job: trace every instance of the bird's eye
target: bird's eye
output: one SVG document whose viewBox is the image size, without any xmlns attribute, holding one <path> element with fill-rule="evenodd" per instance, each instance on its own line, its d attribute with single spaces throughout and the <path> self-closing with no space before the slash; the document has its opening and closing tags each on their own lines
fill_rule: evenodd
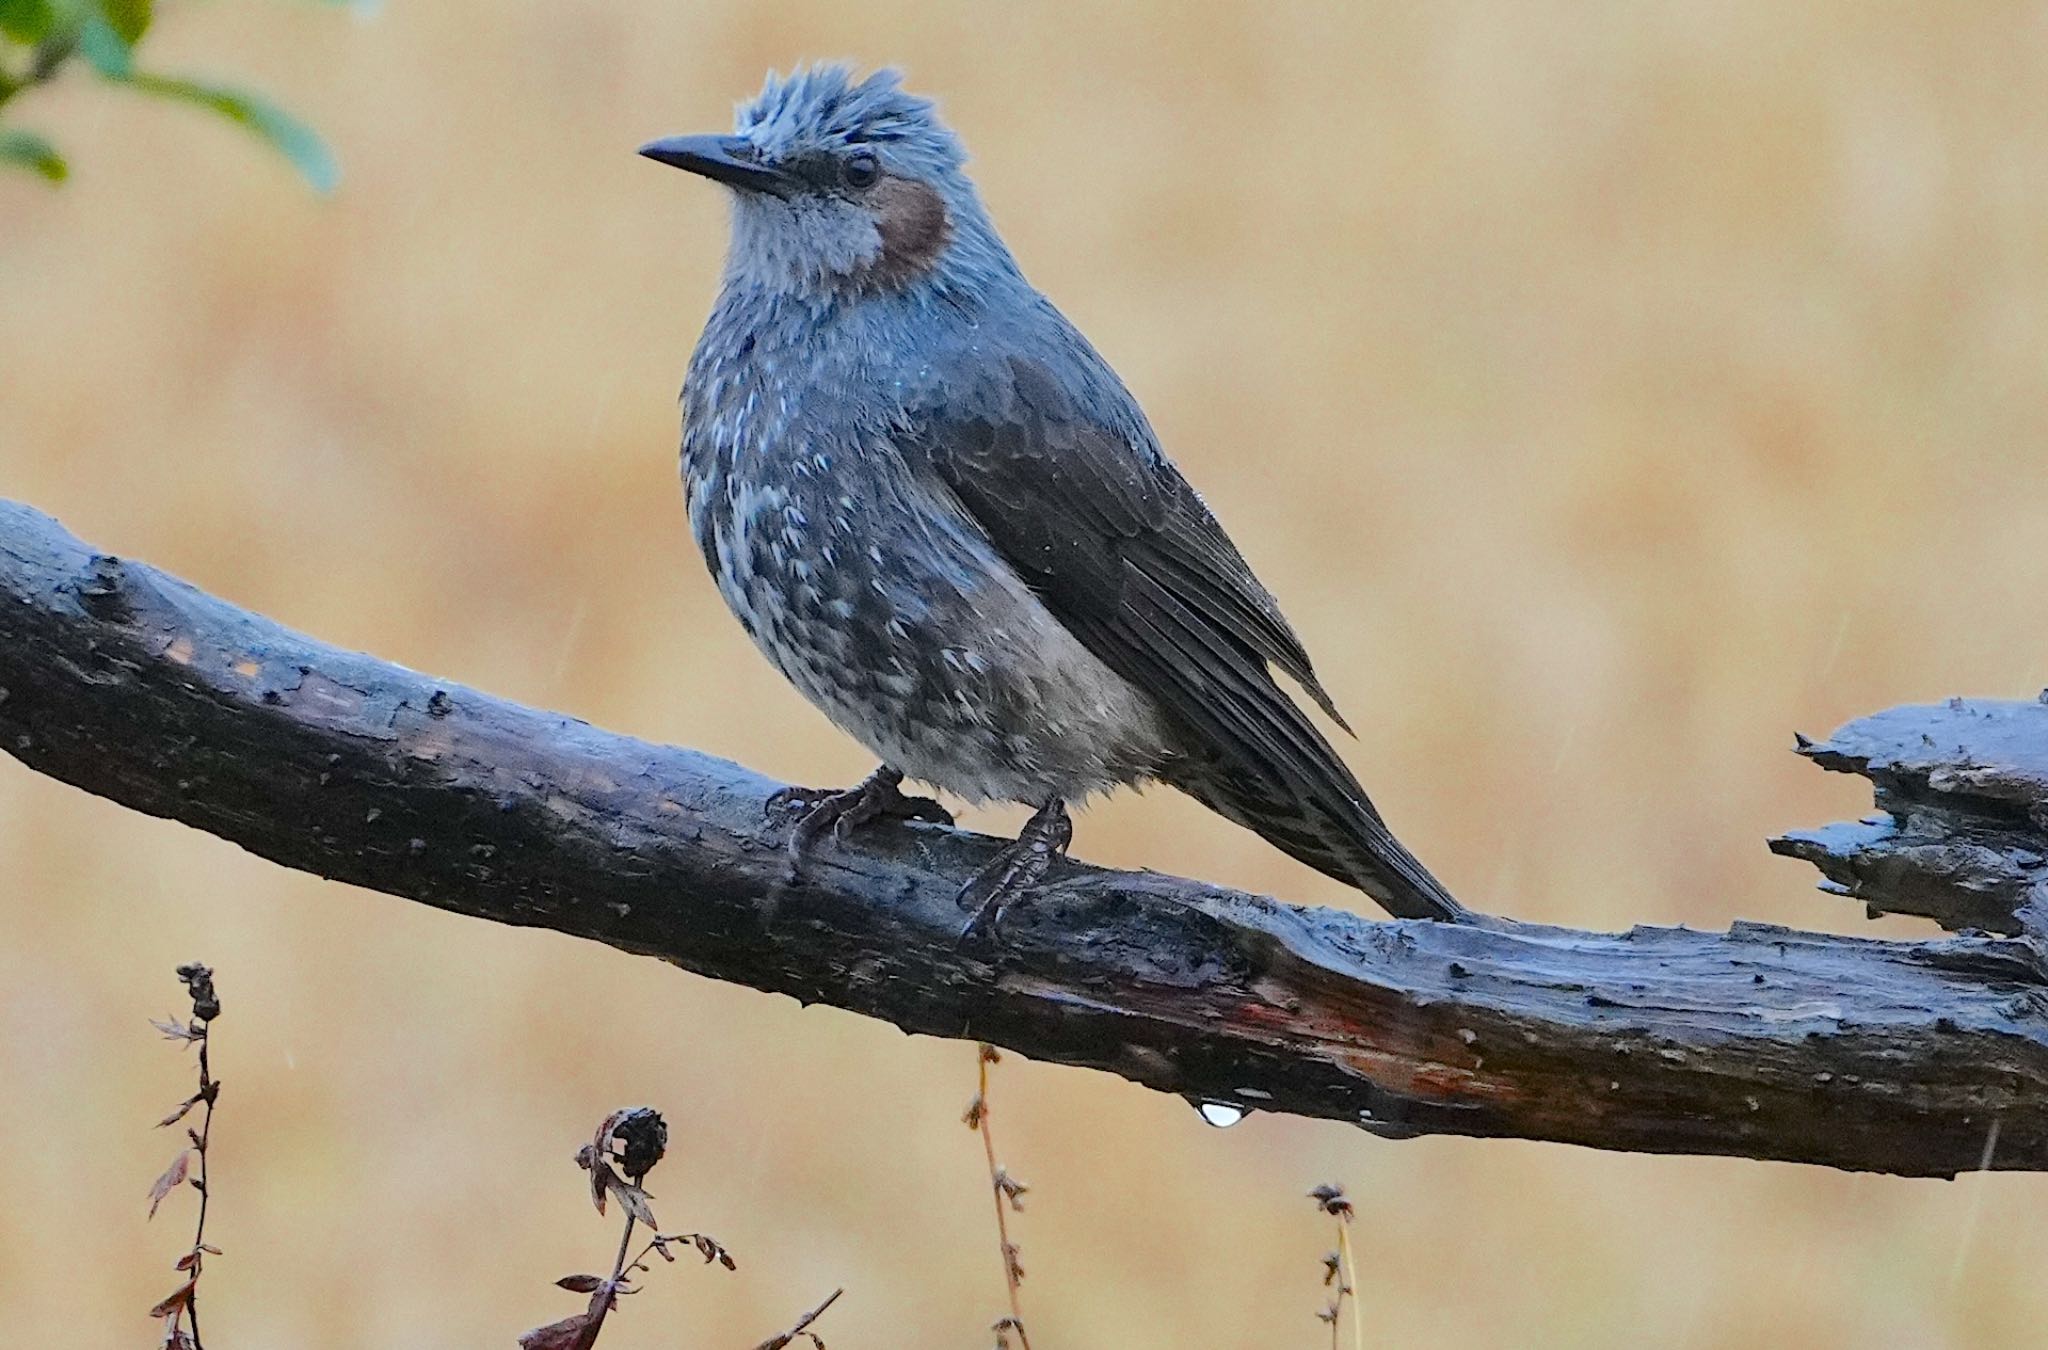
<svg viewBox="0 0 2048 1350">
<path fill-rule="evenodd" d="M 881 170 L 878 158 L 872 151 L 858 150 L 845 159 L 842 169 L 842 179 L 848 187 L 858 190 L 870 187 L 880 178 Z"/>
</svg>

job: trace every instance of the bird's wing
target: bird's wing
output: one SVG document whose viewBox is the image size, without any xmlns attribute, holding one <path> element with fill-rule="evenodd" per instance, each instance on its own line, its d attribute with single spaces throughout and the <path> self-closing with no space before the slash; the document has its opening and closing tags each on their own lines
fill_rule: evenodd
<svg viewBox="0 0 2048 1350">
<path fill-rule="evenodd" d="M 1132 416 L 1125 427 L 1080 409 L 1044 363 L 1015 357 L 963 361 L 911 406 L 898 441 L 911 466 L 951 494 L 1059 621 L 1108 666 L 1145 692 L 1184 733 L 1186 761 L 1165 771 L 1168 780 L 1302 860 L 1368 891 L 1396 914 L 1453 919 L 1463 913 L 1453 898 L 1390 834 L 1354 776 L 1270 673 L 1269 663 L 1296 679 L 1336 717 L 1300 643 L 1213 515 Z"/>
<path fill-rule="evenodd" d="M 1045 363 L 1016 357 L 977 364 L 968 378 L 949 381 L 911 415 L 903 443 L 906 456 L 945 485 L 1055 613 L 1113 668 L 1135 680 L 1127 665 L 1168 657 L 1177 626 L 1152 611 L 1164 604 L 1185 615 L 1188 638 L 1222 643 L 1213 658 L 1265 684 L 1268 661 L 1300 684 L 1336 724 L 1350 730 L 1314 673 L 1309 657 L 1272 598 L 1191 486 L 1155 448 L 1079 410 Z"/>
</svg>

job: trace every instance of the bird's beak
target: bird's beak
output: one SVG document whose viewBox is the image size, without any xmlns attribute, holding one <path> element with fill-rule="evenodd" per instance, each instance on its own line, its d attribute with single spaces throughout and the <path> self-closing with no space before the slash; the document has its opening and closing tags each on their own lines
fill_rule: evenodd
<svg viewBox="0 0 2048 1350">
<path fill-rule="evenodd" d="M 713 135 L 685 135 L 655 140 L 640 147 L 638 153 L 655 161 L 692 172 L 736 188 L 760 191 L 776 191 L 782 182 L 782 174 L 757 162 L 752 145 L 742 137 Z"/>
</svg>

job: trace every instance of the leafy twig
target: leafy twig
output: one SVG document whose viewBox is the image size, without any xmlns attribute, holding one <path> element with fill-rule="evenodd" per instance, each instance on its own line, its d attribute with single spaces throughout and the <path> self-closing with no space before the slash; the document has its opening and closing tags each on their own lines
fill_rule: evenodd
<svg viewBox="0 0 2048 1350">
<path fill-rule="evenodd" d="M 1329 1325 L 1331 1350 L 1338 1350 L 1340 1324 L 1347 1298 L 1353 1302 L 1351 1322 L 1353 1350 L 1363 1350 L 1363 1325 L 1356 1308 L 1357 1282 L 1349 1231 L 1355 1213 L 1353 1205 L 1345 1196 L 1341 1186 L 1325 1182 L 1308 1193 L 1322 1212 L 1334 1217 L 1337 1227 L 1337 1247 L 1323 1258 L 1325 1287 L 1334 1287 L 1334 1295 L 1317 1317 Z"/>
<path fill-rule="evenodd" d="M 153 1218 L 163 1200 L 180 1185 L 190 1185 L 199 1193 L 199 1202 L 192 1245 L 173 1265 L 183 1282 L 149 1311 L 165 1323 L 163 1345 L 169 1350 L 203 1350 L 197 1306 L 197 1288 L 206 1255 L 220 1255 L 219 1249 L 204 1241 L 211 1192 L 208 1179 L 211 1122 L 221 1085 L 210 1073 L 209 1029 L 221 1010 L 209 967 L 193 962 L 176 970 L 193 1003 L 190 1021 L 169 1017 L 152 1023 L 169 1039 L 197 1049 L 199 1088 L 159 1121 L 159 1129 L 179 1124 L 196 1107 L 203 1108 L 199 1128 L 185 1127 L 190 1146 L 182 1148 L 149 1190 L 149 1216 Z"/>
<path fill-rule="evenodd" d="M 152 27 L 156 9 L 151 0 L 0 0 L 0 107 L 31 88 L 51 81 L 78 57 L 105 81 L 205 109 L 253 132 L 289 159 L 316 192 L 331 192 L 339 177 L 333 157 L 318 135 L 303 123 L 259 95 L 241 89 L 138 70 L 135 53 Z M 68 176 L 69 166 L 50 141 L 33 131 L 0 127 L 0 166 L 12 164 L 59 183 Z M 18 70 L 8 57 L 26 47 L 27 63 Z"/>
<path fill-rule="evenodd" d="M 1006 1209 L 1022 1212 L 1022 1198 L 1029 1188 L 998 1163 L 991 1130 L 990 1069 L 1002 1056 L 992 1044 L 978 1044 L 978 1090 L 962 1117 L 963 1122 L 982 1136 L 990 1180 L 1010 1313 L 993 1324 L 998 1350 L 1007 1350 L 1014 1334 L 1020 1350 L 1031 1350 L 1021 1311 L 1020 1286 L 1025 1274 L 1020 1261 L 1020 1247 L 1009 1238 Z"/>
<path fill-rule="evenodd" d="M 732 1271 L 737 1266 L 732 1256 L 718 1240 L 702 1233 L 661 1234 L 643 1180 L 665 1153 L 668 1127 L 659 1113 L 647 1107 L 616 1110 L 601 1122 L 592 1141 L 578 1150 L 575 1162 L 589 1173 L 592 1200 L 600 1215 L 606 1212 L 608 1200 L 616 1197 L 626 1217 L 610 1276 L 576 1274 L 555 1281 L 561 1288 L 591 1296 L 584 1312 L 526 1332 L 518 1340 L 524 1350 L 589 1350 L 619 1298 L 638 1291 L 630 1277 L 650 1271 L 647 1259 L 654 1254 L 670 1264 L 677 1259 L 673 1249 L 694 1249 L 707 1264 L 715 1262 Z M 634 1257 L 628 1259 L 637 1225 L 644 1225 L 655 1233 Z"/>
<path fill-rule="evenodd" d="M 825 1343 L 817 1334 L 808 1329 L 845 1292 L 843 1288 L 835 1290 L 814 1308 L 805 1314 L 788 1330 L 770 1338 L 756 1346 L 753 1350 L 784 1350 L 799 1339 L 809 1339 L 813 1350 L 826 1350 Z"/>
</svg>

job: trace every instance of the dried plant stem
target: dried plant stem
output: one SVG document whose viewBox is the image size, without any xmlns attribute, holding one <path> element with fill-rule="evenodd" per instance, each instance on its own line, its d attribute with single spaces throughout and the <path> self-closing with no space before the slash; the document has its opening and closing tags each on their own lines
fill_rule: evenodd
<svg viewBox="0 0 2048 1350">
<path fill-rule="evenodd" d="M 991 1129 L 990 1066 L 996 1060 L 992 1046 L 978 1046 L 978 1118 L 976 1126 L 983 1140 L 999 1237 L 1001 1258 L 1008 1295 L 1012 1325 L 1023 1350 L 1030 1350 L 1030 1343 L 1022 1316 L 1016 1250 L 1008 1234 L 1002 1173 L 997 1157 Z"/>
<path fill-rule="evenodd" d="M 193 1003 L 189 1022 L 174 1017 L 152 1022 L 166 1038 L 197 1051 L 199 1087 L 158 1123 L 158 1129 L 181 1125 L 195 1108 L 201 1110 L 200 1126 L 182 1125 L 189 1145 L 182 1147 L 149 1189 L 149 1215 L 153 1218 L 163 1200 L 174 1191 L 188 1185 L 199 1194 L 192 1247 L 173 1264 L 182 1282 L 149 1310 L 152 1317 L 163 1319 L 163 1344 L 167 1350 L 202 1350 L 196 1298 L 206 1255 L 219 1253 L 206 1242 L 206 1225 L 210 1208 L 209 1158 L 212 1119 L 221 1084 L 211 1076 L 209 1025 L 222 1011 L 210 969 L 199 962 L 178 966 L 176 973 L 184 983 Z"/>
<path fill-rule="evenodd" d="M 616 1254 L 614 1267 L 611 1278 L 615 1284 L 622 1276 L 627 1263 L 627 1254 L 636 1224 L 635 1216 L 629 1210 L 625 1215 L 626 1220 L 618 1250 Z"/>
<path fill-rule="evenodd" d="M 198 1022 L 195 1026 L 203 1115 L 196 1136 L 198 1171 L 196 1186 L 199 1196 L 190 1272 L 194 1287 L 185 1302 L 183 1313 L 190 1331 L 193 1350 L 203 1350 L 196 1304 L 197 1281 L 205 1255 L 205 1228 L 211 1195 L 208 1174 L 208 1160 L 211 1121 L 218 1090 L 210 1075 L 209 1048 L 206 1023 Z"/>
<path fill-rule="evenodd" d="M 625 1222 L 610 1278 L 601 1287 L 593 1298 L 587 1314 L 587 1324 L 578 1343 L 586 1348 L 595 1343 L 608 1314 L 617 1302 L 617 1296 L 627 1265 L 627 1255 L 636 1225 L 636 1217 L 628 1210 L 625 1214 Z"/>
<path fill-rule="evenodd" d="M 1334 1293 L 1317 1317 L 1329 1326 L 1331 1350 L 1340 1350 L 1341 1325 L 1347 1299 L 1352 1301 L 1352 1342 L 1354 1350 L 1363 1350 L 1364 1342 L 1362 1319 L 1359 1315 L 1356 1270 L 1349 1230 L 1356 1211 L 1340 1185 L 1324 1182 L 1308 1192 L 1320 1211 L 1336 1221 L 1337 1237 L 1336 1247 L 1323 1258 L 1324 1286 L 1334 1286 Z"/>
<path fill-rule="evenodd" d="M 600 1124 L 593 1139 L 578 1150 L 574 1160 L 588 1175 L 590 1199 L 601 1216 L 612 1199 L 618 1202 L 625 1220 L 609 1277 L 580 1273 L 562 1277 L 555 1282 L 561 1288 L 590 1296 L 585 1311 L 523 1333 L 518 1340 L 523 1350 L 591 1350 L 607 1318 L 623 1296 L 637 1291 L 633 1278 L 651 1271 L 646 1260 L 657 1253 L 666 1264 L 677 1260 L 673 1247 L 688 1244 L 708 1263 L 715 1262 L 732 1271 L 737 1264 L 724 1246 L 707 1233 L 663 1233 L 650 1205 L 643 1181 L 667 1151 L 668 1127 L 660 1113 L 649 1107 L 628 1107 L 611 1112 Z M 634 1235 L 643 1226 L 652 1236 L 629 1261 Z"/>
<path fill-rule="evenodd" d="M 1354 1350 L 1363 1350 L 1364 1343 L 1362 1319 L 1358 1302 L 1358 1284 L 1349 1234 L 1349 1218 L 1340 1217 L 1338 1223 L 1338 1250 L 1342 1267 L 1343 1293 L 1348 1293 L 1352 1301 L 1352 1338 Z M 1332 1322 L 1332 1346 L 1336 1350 L 1337 1342 L 1337 1326 Z"/>
<path fill-rule="evenodd" d="M 823 1342 L 810 1328 L 844 1293 L 843 1287 L 835 1290 L 813 1309 L 806 1313 L 788 1330 L 770 1338 L 757 1346 L 754 1350 L 783 1350 L 800 1338 L 809 1339 L 815 1350 L 823 1350 Z"/>
</svg>

